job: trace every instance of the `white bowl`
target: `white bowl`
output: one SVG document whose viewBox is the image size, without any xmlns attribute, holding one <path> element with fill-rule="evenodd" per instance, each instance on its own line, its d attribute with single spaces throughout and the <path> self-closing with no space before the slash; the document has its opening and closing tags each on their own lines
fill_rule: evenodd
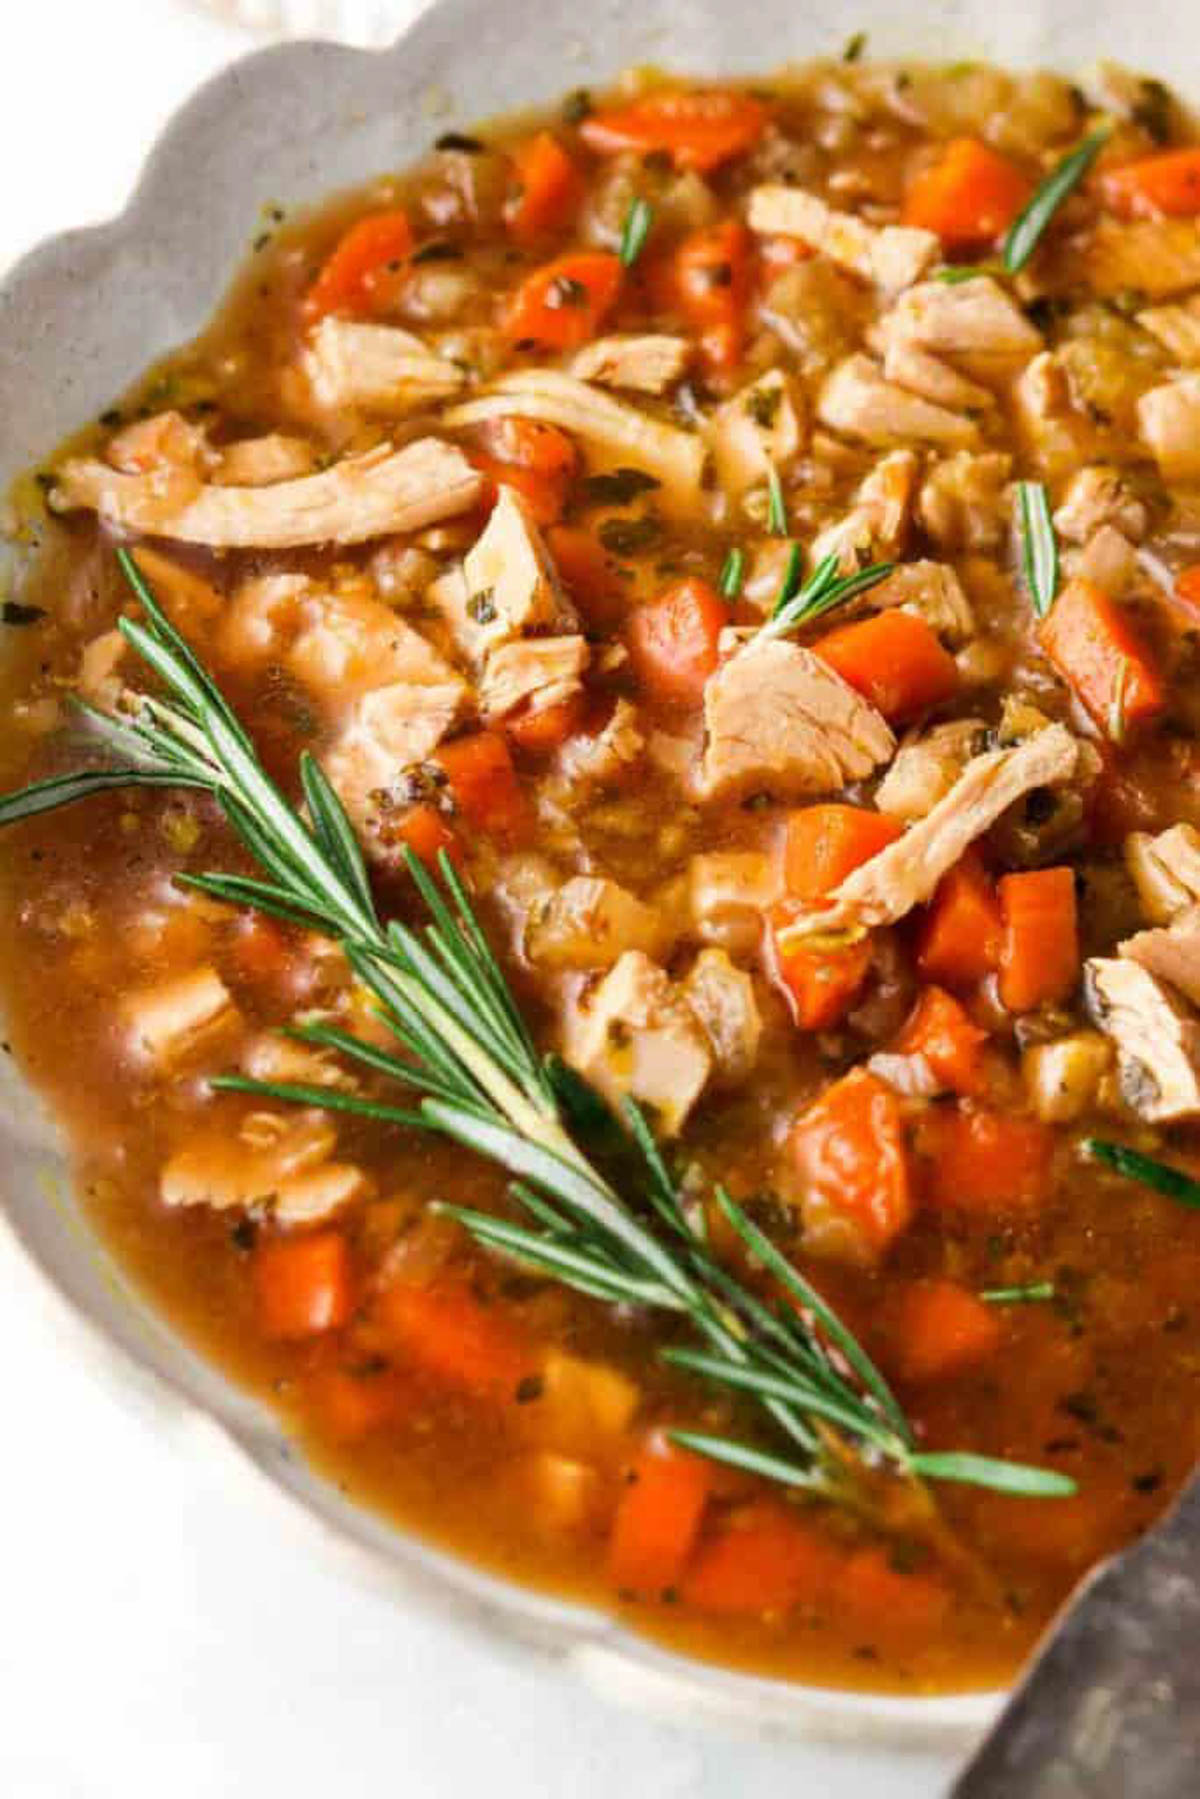
<svg viewBox="0 0 1200 1799">
<path fill-rule="evenodd" d="M 1048 0 L 1045 8 L 980 0 L 929 0 L 918 23 L 869 0 L 836 18 L 826 0 L 757 0 L 752 10 L 721 0 L 600 0 L 584 15 L 575 0 L 441 0 L 386 53 L 305 42 L 259 53 L 220 75 L 187 104 L 158 143 L 128 209 L 109 225 L 56 238 L 27 257 L 0 287 L 0 488 L 118 395 L 153 356 L 188 339 L 206 322 L 249 245 L 265 202 L 300 205 L 416 158 L 436 132 L 605 80 L 632 62 L 658 61 L 691 72 L 767 72 L 782 62 L 836 51 L 853 30 L 868 30 L 870 53 L 1075 67 L 1103 53 L 1146 64 L 1185 94 L 1200 94 L 1200 17 L 1171 1 L 1090 0 Z M 692 1663 L 643 1641 L 603 1614 L 510 1586 L 395 1530 L 349 1503 L 292 1456 L 277 1420 L 198 1359 L 127 1285 L 97 1244 L 71 1195 L 62 1144 L 46 1111 L 7 1066 L 0 1068 L 0 1217 L 61 1301 L 64 1331 L 130 1395 L 188 1415 L 183 1439 L 208 1459 L 223 1458 L 233 1480 L 257 1470 L 302 1508 L 327 1552 L 339 1547 L 357 1577 L 573 1662 L 586 1677 L 634 1701 L 844 1741 L 891 1741 L 907 1747 L 969 1743 L 996 1711 L 999 1695 L 913 1700 L 839 1694 L 744 1676 Z M 1123 28 L 1137 16 L 1137 45 Z"/>
</svg>

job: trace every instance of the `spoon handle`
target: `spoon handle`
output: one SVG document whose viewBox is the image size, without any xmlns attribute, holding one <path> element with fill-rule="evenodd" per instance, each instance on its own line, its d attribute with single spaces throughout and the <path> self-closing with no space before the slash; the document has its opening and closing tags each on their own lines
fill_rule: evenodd
<svg viewBox="0 0 1200 1799">
<path fill-rule="evenodd" d="M 953 1789 L 952 1799 L 1195 1799 L 1200 1792 L 1200 1476 L 1195 1476 L 1172 1511 L 1133 1547 L 1100 1567 L 1078 1592 L 1051 1633 L 995 1727 Z"/>
</svg>

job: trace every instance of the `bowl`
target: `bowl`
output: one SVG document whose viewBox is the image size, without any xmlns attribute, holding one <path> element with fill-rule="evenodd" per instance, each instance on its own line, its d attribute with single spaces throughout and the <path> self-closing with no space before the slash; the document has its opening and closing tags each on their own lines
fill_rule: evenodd
<svg viewBox="0 0 1200 1799">
<path fill-rule="evenodd" d="M 766 72 L 786 61 L 836 53 L 852 31 L 867 30 L 870 53 L 1071 67 L 1126 47 L 1126 0 L 1062 0 L 998 9 L 988 0 L 932 0 L 917 25 L 868 0 L 840 19 L 807 0 L 758 0 L 753 31 L 729 0 L 598 0 L 583 27 L 575 0 L 439 0 L 386 52 L 307 41 L 257 53 L 215 78 L 182 109 L 155 148 L 127 211 L 107 225 L 58 237 L 27 256 L 0 287 L 0 483 L 4 486 L 122 392 L 153 354 L 190 339 L 211 315 L 271 201 L 296 207 L 415 159 L 435 133 L 608 79 L 629 63 L 657 61 L 692 73 Z M 355 1579 L 570 1663 L 585 1678 L 635 1704 L 845 1743 L 849 1781 L 855 1742 L 965 1748 L 995 1714 L 1001 1695 L 908 1699 L 828 1692 L 706 1667 L 656 1647 L 598 1612 L 510 1586 L 357 1510 L 293 1454 L 276 1418 L 197 1357 L 130 1287 L 96 1240 L 71 1190 L 65 1146 L 46 1108 L 8 1065 L 0 1069 L 0 1221 L 58 1307 L 64 1345 L 77 1347 L 136 1403 L 166 1408 L 192 1454 L 223 1463 L 231 1482 L 262 1478 L 309 1520 L 320 1554 L 339 1554 Z M 1139 0 L 1138 21 L 1147 44 L 1171 44 L 1170 66 L 1155 68 L 1184 93 L 1200 92 L 1200 24 L 1170 0 Z"/>
</svg>

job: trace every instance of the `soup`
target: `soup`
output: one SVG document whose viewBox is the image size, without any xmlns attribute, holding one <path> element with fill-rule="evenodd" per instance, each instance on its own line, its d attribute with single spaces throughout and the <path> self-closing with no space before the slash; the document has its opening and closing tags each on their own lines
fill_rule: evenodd
<svg viewBox="0 0 1200 1799">
<path fill-rule="evenodd" d="M 543 116 L 442 138 L 424 162 L 300 218 L 273 215 L 220 316 L 16 490 L 23 583 L 7 606 L 3 984 L 12 1049 L 70 1126 L 91 1215 L 122 1264 L 194 1341 L 277 1407 L 309 1456 L 356 1499 L 506 1575 L 594 1601 L 693 1655 L 802 1680 L 912 1692 L 962 1690 L 1008 1677 L 1081 1572 L 1148 1526 L 1197 1453 L 1200 878 L 1196 649 L 1200 609 L 1200 146 L 1164 87 L 1102 64 L 1082 79 L 845 60 L 751 86 L 690 86 L 642 74 Z"/>
</svg>

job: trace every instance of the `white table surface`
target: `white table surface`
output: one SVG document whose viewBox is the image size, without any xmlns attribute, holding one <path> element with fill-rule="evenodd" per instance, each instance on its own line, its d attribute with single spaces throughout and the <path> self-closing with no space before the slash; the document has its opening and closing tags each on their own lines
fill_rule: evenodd
<svg viewBox="0 0 1200 1799">
<path fill-rule="evenodd" d="M 722 1730 L 674 1726 L 613 1706 L 560 1672 L 520 1659 L 345 1583 L 300 1534 L 276 1528 L 270 1508 L 246 1508 L 218 1476 L 195 1462 L 171 1428 L 125 1407 L 59 1339 L 55 1315 L 14 1254 L 0 1255 L 0 1392 L 4 1422 L 0 1533 L 0 1795 L 16 1799 L 374 1799 L 382 1792 L 414 1799 L 599 1799 L 610 1794 L 659 1799 L 931 1799 L 944 1782 L 945 1760 L 920 1754 L 903 1759 L 739 1739 Z M 6 13 L 4 102 L 0 109 L 0 267 L 46 233 L 103 216 L 122 204 L 150 137 L 192 85 L 255 41 L 251 35 L 182 0 L 36 0 Z M 413 0 L 393 0 L 401 23 Z"/>
</svg>

